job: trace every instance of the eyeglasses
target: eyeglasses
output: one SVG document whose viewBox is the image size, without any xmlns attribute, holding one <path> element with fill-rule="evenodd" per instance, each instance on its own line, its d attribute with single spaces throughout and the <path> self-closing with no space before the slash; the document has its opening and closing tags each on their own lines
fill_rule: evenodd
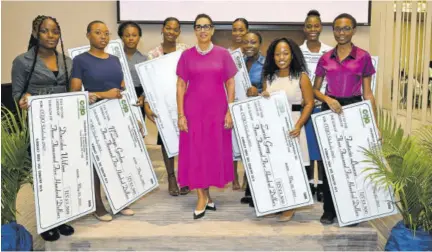
<svg viewBox="0 0 432 252">
<path fill-rule="evenodd" d="M 334 32 L 339 33 L 343 32 L 341 31 L 345 32 L 349 32 L 353 30 L 353 28 L 349 26 L 344 26 L 346 27 L 336 27 L 334 28 Z"/>
<path fill-rule="evenodd" d="M 98 36 L 106 35 L 104 36 L 108 37 L 112 34 L 109 32 L 102 32 L 98 30 L 92 32 Z"/>
<path fill-rule="evenodd" d="M 205 24 L 207 25 L 195 25 L 194 27 L 195 31 L 201 31 L 203 29 L 204 31 L 208 31 L 214 26 L 210 24 Z"/>
</svg>

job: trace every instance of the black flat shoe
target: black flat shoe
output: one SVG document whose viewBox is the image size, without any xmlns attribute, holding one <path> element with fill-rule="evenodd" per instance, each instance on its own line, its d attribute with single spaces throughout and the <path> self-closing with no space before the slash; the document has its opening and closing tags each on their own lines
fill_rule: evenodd
<svg viewBox="0 0 432 252">
<path fill-rule="evenodd" d="M 250 196 L 246 196 L 242 198 L 241 198 L 240 202 L 242 203 L 240 204 L 248 204 L 252 201 L 252 197 Z"/>
<path fill-rule="evenodd" d="M 254 209 L 254 206 L 255 208 L 254 203 L 252 199 L 249 203 L 249 207 L 253 207 Z"/>
<path fill-rule="evenodd" d="M 336 217 L 335 214 L 327 212 L 324 212 L 320 219 L 320 222 L 325 225 L 329 225 L 333 223 L 334 223 L 334 218 Z"/>
<path fill-rule="evenodd" d="M 351 224 L 344 227 L 355 227 L 359 225 L 359 223 L 354 223 L 356 224 Z"/>
<path fill-rule="evenodd" d="M 216 211 L 216 206 L 214 202 L 210 203 L 208 203 L 206 207 L 206 210 Z"/>
<path fill-rule="evenodd" d="M 40 235 L 43 239 L 43 240 L 52 242 L 57 240 L 61 237 L 60 236 L 59 232 L 57 228 L 56 228 L 49 230 L 40 234 Z"/>
<path fill-rule="evenodd" d="M 71 226 L 66 224 L 62 224 L 64 225 L 61 225 L 57 228 L 60 234 L 65 236 L 69 236 L 73 234 L 74 232 L 74 228 Z"/>
</svg>

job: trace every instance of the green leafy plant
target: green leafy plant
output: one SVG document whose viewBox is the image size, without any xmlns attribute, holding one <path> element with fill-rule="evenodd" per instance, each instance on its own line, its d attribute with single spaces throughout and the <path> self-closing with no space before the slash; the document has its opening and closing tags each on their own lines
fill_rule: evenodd
<svg viewBox="0 0 432 252">
<path fill-rule="evenodd" d="M 29 138 L 29 132 L 27 122 L 27 111 L 21 111 L 17 106 L 17 112 L 14 113 L 2 105 L 1 110 L 1 194 L 1 223 L 6 224 L 13 221 L 16 221 L 16 199 L 21 186 L 27 183 L 32 183 L 32 174 L 30 154 L 28 150 L 30 145 Z"/>
<path fill-rule="evenodd" d="M 377 123 L 384 141 L 381 146 L 377 146 L 369 150 L 362 149 L 367 158 L 366 162 L 372 166 L 364 171 L 369 173 L 367 177 L 379 187 L 392 188 L 396 199 L 394 203 L 402 216 L 405 226 L 414 231 L 420 228 L 429 232 L 432 230 L 432 125 L 425 126 L 418 130 L 412 135 L 405 135 L 403 129 L 389 113 L 382 110 L 378 113 Z"/>
</svg>

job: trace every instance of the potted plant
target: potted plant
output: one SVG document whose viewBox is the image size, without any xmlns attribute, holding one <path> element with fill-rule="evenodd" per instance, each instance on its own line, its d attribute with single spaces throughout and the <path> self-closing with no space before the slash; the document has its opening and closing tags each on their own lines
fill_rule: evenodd
<svg viewBox="0 0 432 252">
<path fill-rule="evenodd" d="M 22 226 L 16 223 L 16 213 L 17 215 L 16 204 L 17 196 L 20 189 L 25 183 L 32 183 L 32 176 L 31 161 L 29 151 L 29 133 L 27 123 L 27 111 L 21 111 L 18 107 L 16 113 L 14 113 L 2 105 L 1 110 L 1 200 L 2 250 L 32 250 L 32 238 L 29 232 Z"/>
<path fill-rule="evenodd" d="M 389 113 L 381 110 L 378 114 L 377 123 L 384 141 L 381 145 L 369 150 L 363 149 L 367 157 L 366 162 L 373 165 L 364 171 L 369 173 L 368 177 L 377 187 L 392 188 L 396 199 L 394 203 L 402 216 L 402 220 L 395 225 L 392 230 L 388 239 L 385 249 L 387 251 L 405 251 L 409 250 L 422 251 L 428 251 L 432 250 L 432 237 L 431 233 L 432 227 L 432 125 L 425 126 L 418 130 L 412 135 L 405 135 L 403 129 Z"/>
</svg>

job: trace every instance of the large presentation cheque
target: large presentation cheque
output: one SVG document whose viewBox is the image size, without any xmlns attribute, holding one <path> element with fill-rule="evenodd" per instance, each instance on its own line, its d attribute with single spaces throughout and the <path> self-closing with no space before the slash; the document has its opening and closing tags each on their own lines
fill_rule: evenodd
<svg viewBox="0 0 432 252">
<path fill-rule="evenodd" d="M 122 94 L 128 96 L 132 104 L 135 104 L 137 101 L 137 97 L 142 94 L 136 94 L 134 85 L 125 53 L 124 52 L 121 38 L 116 40 L 111 40 L 105 48 L 105 52 L 118 57 L 123 71 L 126 90 Z M 142 113 L 140 107 L 132 106 L 131 108 L 133 112 L 137 118 L 142 124 L 143 130 L 144 135 L 147 135 L 147 130 L 145 126 L 144 118 Z M 89 51 L 90 47 L 89 45 L 85 46 L 75 48 L 68 49 L 68 53 L 72 59 L 78 55 L 83 53 Z"/>
<path fill-rule="evenodd" d="M 369 149 L 378 144 L 378 131 L 374 119 L 372 107 L 370 101 L 364 101 L 343 107 L 343 113 L 339 115 L 331 111 L 327 111 L 312 115 L 313 123 L 321 153 L 340 227 L 390 215 L 397 214 L 397 210 L 392 202 L 394 201 L 392 191 L 376 187 L 365 177 L 369 174 L 363 170 L 371 165 L 364 162 L 367 158 L 363 153 L 361 147 Z"/>
<path fill-rule="evenodd" d="M 150 106 L 153 112 L 157 115 L 156 124 L 167 153 L 168 157 L 173 157 L 178 155 L 179 149 L 179 139 L 178 118 L 176 94 L 177 90 L 176 86 L 177 80 L 176 70 L 182 51 L 179 50 L 172 53 L 135 65 L 135 67 L 146 95 L 146 99 Z"/>
<path fill-rule="evenodd" d="M 276 92 L 271 94 L 271 98 L 256 97 L 230 104 L 230 108 L 233 119 L 236 136 L 239 143 L 242 158 L 255 206 L 256 216 L 261 216 L 282 211 L 313 204 L 313 200 L 300 150 L 300 146 L 297 138 L 290 138 L 289 132 L 294 126 L 291 116 L 291 107 L 284 92 Z"/>
<path fill-rule="evenodd" d="M 246 94 L 248 89 L 252 86 L 249 75 L 243 56 L 241 49 L 240 48 L 233 51 L 231 51 L 231 55 L 237 67 L 238 71 L 234 78 L 235 80 L 235 102 L 244 100 L 248 98 Z M 235 136 L 235 131 L 232 135 L 233 151 L 233 160 L 241 160 L 241 155 L 239 145 Z"/>
<path fill-rule="evenodd" d="M 90 106 L 90 124 L 91 150 L 93 157 L 93 161 L 100 179 L 103 185 L 110 205 L 114 214 L 118 212 L 158 186 L 158 181 L 153 169 L 152 164 L 138 126 L 135 115 L 131 111 L 130 101 L 127 96 L 123 96 L 123 98 L 119 99 L 104 100 Z"/>
<path fill-rule="evenodd" d="M 90 155 L 88 107 L 88 92 L 77 92 L 48 95 L 30 96 L 29 101 L 29 123 L 33 173 L 37 226 L 37 230 L 39 234 L 46 231 L 95 211 L 93 171 Z"/>
</svg>

